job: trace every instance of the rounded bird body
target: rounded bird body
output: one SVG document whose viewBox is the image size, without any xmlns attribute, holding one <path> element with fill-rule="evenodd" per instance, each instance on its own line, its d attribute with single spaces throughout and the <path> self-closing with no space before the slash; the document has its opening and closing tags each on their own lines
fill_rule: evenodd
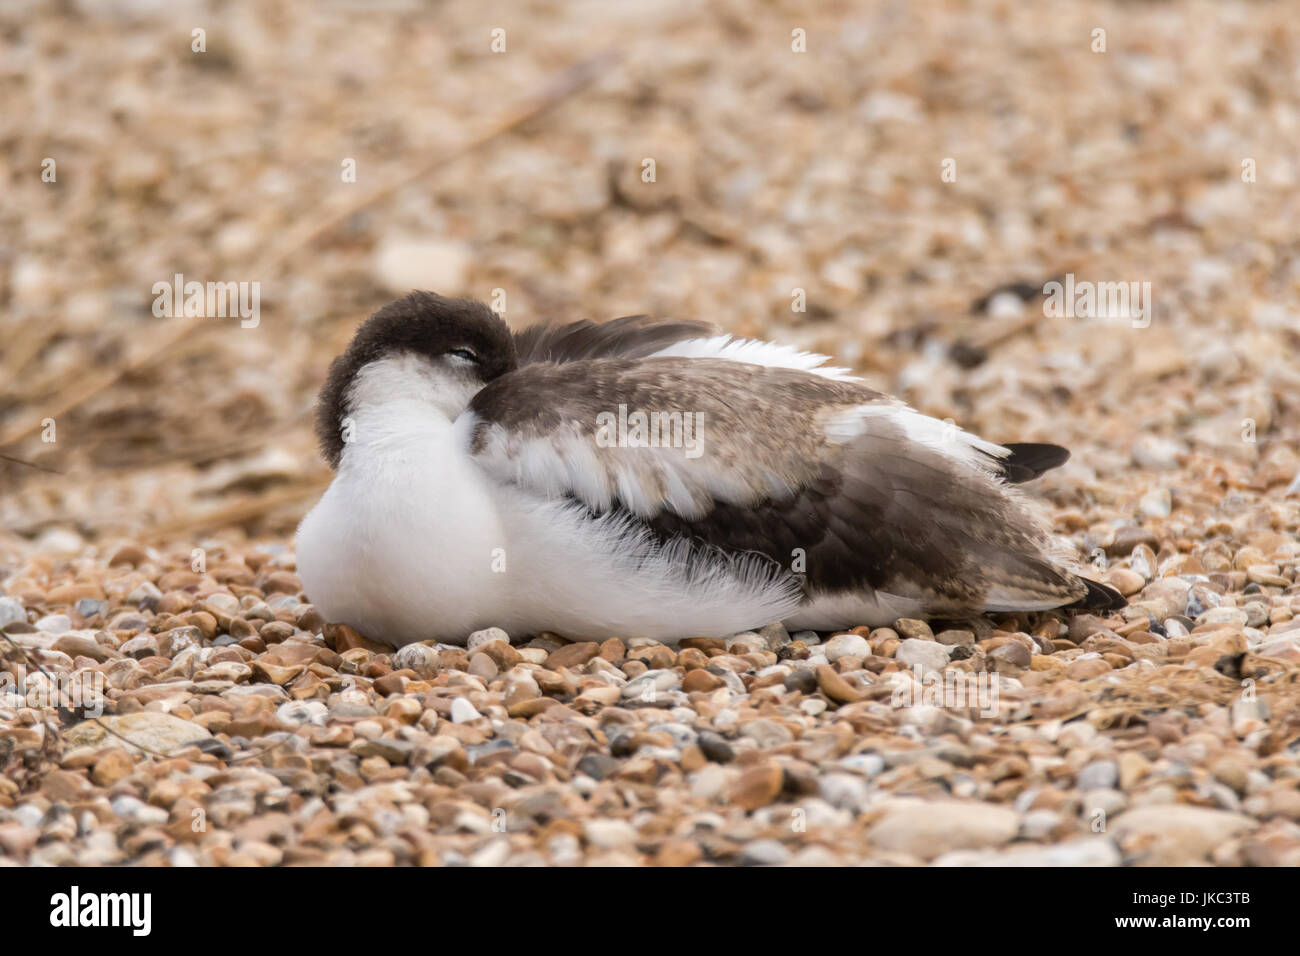
<svg viewBox="0 0 1300 956">
<path fill-rule="evenodd" d="M 516 635 L 551 630 L 574 638 L 723 636 L 783 619 L 788 626 L 824 630 L 918 616 L 1123 605 L 1119 595 L 1066 569 L 1053 557 L 1049 532 L 1012 485 L 1066 460 L 1066 452 L 1054 445 L 998 445 L 921 414 L 814 355 L 775 344 L 721 336 L 708 323 L 629 318 L 532 328 L 513 334 L 499 317 L 479 303 L 416 292 L 371 316 L 332 367 L 317 410 L 318 436 L 336 479 L 298 529 L 298 567 L 308 595 L 327 617 L 393 646 L 429 638 L 461 643 L 472 630 L 497 625 Z"/>
</svg>

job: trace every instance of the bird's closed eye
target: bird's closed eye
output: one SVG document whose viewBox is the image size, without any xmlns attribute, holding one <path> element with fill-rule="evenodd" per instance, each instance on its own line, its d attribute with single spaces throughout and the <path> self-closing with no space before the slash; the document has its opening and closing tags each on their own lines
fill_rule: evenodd
<svg viewBox="0 0 1300 956">
<path fill-rule="evenodd" d="M 466 348 L 458 348 L 449 351 L 447 354 L 467 361 L 473 363 L 478 363 L 479 359 L 478 355 L 470 349 Z"/>
</svg>

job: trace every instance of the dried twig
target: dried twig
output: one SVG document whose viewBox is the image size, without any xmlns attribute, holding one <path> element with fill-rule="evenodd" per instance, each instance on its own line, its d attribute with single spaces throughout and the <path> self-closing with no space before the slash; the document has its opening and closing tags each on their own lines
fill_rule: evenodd
<svg viewBox="0 0 1300 956">
<path fill-rule="evenodd" d="M 145 532 L 141 537 L 148 540 L 164 540 L 174 536 L 238 524 L 260 517 L 282 505 L 300 501 L 321 492 L 327 487 L 332 476 L 324 475 L 304 483 L 246 500 L 240 501 L 201 515 L 191 516 L 156 525 Z"/>
</svg>

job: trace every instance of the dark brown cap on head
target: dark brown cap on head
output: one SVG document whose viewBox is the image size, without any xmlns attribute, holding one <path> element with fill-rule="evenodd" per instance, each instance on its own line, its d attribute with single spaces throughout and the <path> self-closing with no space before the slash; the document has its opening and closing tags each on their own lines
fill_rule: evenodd
<svg viewBox="0 0 1300 956">
<path fill-rule="evenodd" d="M 342 421 L 346 413 L 345 402 L 349 387 L 358 371 L 375 360 L 402 353 L 411 353 L 435 358 L 458 348 L 469 348 L 478 358 L 478 372 L 486 383 L 515 368 L 517 360 L 514 340 L 504 321 L 483 303 L 474 300 L 444 297 L 430 292 L 416 291 L 383 307 L 362 323 L 346 351 L 333 362 L 326 382 L 319 393 L 316 415 L 316 429 L 323 456 L 332 467 L 337 467 L 343 449 Z"/>
</svg>

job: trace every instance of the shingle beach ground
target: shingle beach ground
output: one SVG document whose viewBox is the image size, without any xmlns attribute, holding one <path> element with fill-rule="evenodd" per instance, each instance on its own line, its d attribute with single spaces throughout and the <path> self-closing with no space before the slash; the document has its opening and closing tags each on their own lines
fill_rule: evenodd
<svg viewBox="0 0 1300 956">
<path fill-rule="evenodd" d="M 0 652 L 0 858 L 9 863 L 158 864 L 1137 864 L 1300 865 L 1300 189 L 1300 23 L 1285 3 L 898 3 L 653 5 L 452 3 L 434 6 L 118 0 L 1 9 L 0 452 L 32 464 L 0 460 Z M 617 634 L 600 644 L 481 631 L 463 648 L 416 644 L 395 653 L 322 619 L 294 573 L 293 528 L 329 478 L 310 436 L 310 407 L 328 364 L 365 314 L 414 286 L 499 301 L 510 324 L 645 312 L 698 318 L 831 354 L 879 387 L 993 440 L 1058 441 L 1074 458 L 1028 488 L 1076 558 L 1132 601 L 1111 618 L 1040 613 L 792 636 L 780 628 L 670 647 Z M 199 281 L 260 282 L 258 320 L 156 318 L 153 286 L 178 274 Z M 1150 311 L 1056 315 L 1041 290 L 1068 281 L 1150 283 Z M 40 706 L 36 664 L 105 716 Z M 966 681 L 990 700 L 953 700 Z"/>
</svg>

